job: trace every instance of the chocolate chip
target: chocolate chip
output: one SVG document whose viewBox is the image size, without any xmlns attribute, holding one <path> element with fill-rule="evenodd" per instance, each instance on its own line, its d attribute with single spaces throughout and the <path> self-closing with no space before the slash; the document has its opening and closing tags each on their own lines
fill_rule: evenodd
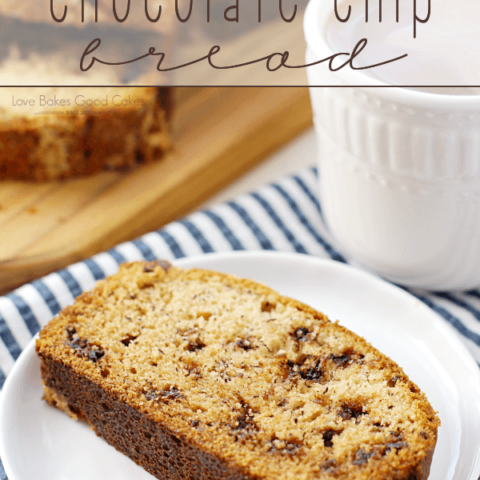
<svg viewBox="0 0 480 480">
<path fill-rule="evenodd" d="M 407 443 L 403 441 L 399 441 L 395 442 L 391 442 L 387 443 L 386 448 L 386 452 L 387 452 L 393 449 L 398 450 L 402 449 L 407 447 Z"/>
<path fill-rule="evenodd" d="M 143 152 L 141 150 L 137 149 L 135 153 L 135 163 L 140 164 L 144 163 L 145 159 Z"/>
<path fill-rule="evenodd" d="M 67 337 L 70 342 L 72 342 L 76 333 L 76 328 L 72 326 L 68 326 L 66 327 Z"/>
<path fill-rule="evenodd" d="M 324 442 L 324 446 L 327 447 L 332 447 L 333 445 L 333 437 L 339 433 L 334 430 L 330 429 L 326 431 L 322 434 L 322 435 Z"/>
<path fill-rule="evenodd" d="M 356 453 L 354 461 L 352 463 L 355 465 L 364 465 L 374 454 L 374 452 L 367 452 L 360 448 Z"/>
<path fill-rule="evenodd" d="M 235 430 L 245 430 L 255 425 L 254 424 L 253 420 L 254 416 L 253 411 L 250 406 L 246 403 L 242 401 L 241 406 L 242 412 L 237 416 L 235 424 Z"/>
<path fill-rule="evenodd" d="M 244 412 L 236 418 L 234 430 L 250 430 L 253 425 L 253 415 Z"/>
<path fill-rule="evenodd" d="M 186 364 L 184 368 L 188 371 L 187 377 L 188 376 L 193 375 L 197 377 L 201 377 L 201 369 L 196 363 L 192 362 L 193 363 Z"/>
<path fill-rule="evenodd" d="M 396 383 L 403 377 L 399 376 L 397 376 L 390 378 L 387 382 L 387 386 L 392 388 L 396 386 Z"/>
<path fill-rule="evenodd" d="M 124 339 L 120 340 L 121 343 L 127 347 L 128 347 L 131 342 L 139 337 L 139 335 L 133 336 L 135 335 L 128 334 L 127 335 Z"/>
<path fill-rule="evenodd" d="M 337 412 L 337 416 L 341 417 L 344 420 L 356 419 L 365 413 L 362 406 L 355 403 L 355 402 L 350 401 L 342 404 Z"/>
<path fill-rule="evenodd" d="M 186 397 L 174 386 L 168 389 L 169 390 L 155 391 L 151 390 L 144 394 L 145 398 L 150 401 L 155 400 L 162 400 L 181 399 Z"/>
<path fill-rule="evenodd" d="M 105 354 L 103 350 L 99 349 L 93 349 L 89 351 L 88 352 L 88 359 L 94 362 L 95 363 L 102 358 Z"/>
<path fill-rule="evenodd" d="M 153 391 L 150 391 L 144 394 L 145 398 L 149 401 L 155 400 L 159 397 L 158 393 L 157 393 Z"/>
<path fill-rule="evenodd" d="M 84 135 L 86 136 L 92 128 L 93 126 L 94 120 L 92 116 L 88 116 L 84 126 Z"/>
<path fill-rule="evenodd" d="M 249 340 L 243 339 L 241 339 L 236 342 L 236 345 L 246 351 L 250 350 L 254 348 Z"/>
<path fill-rule="evenodd" d="M 240 398 L 241 412 L 236 416 L 234 424 L 230 426 L 234 433 L 236 441 L 242 440 L 248 437 L 254 435 L 258 431 L 258 427 L 254 420 L 254 412 L 250 405 Z"/>
<path fill-rule="evenodd" d="M 74 349 L 77 355 L 85 357 L 95 363 L 102 358 L 105 354 L 103 348 L 95 344 L 91 344 L 88 340 L 79 337 L 74 328 L 67 331 L 67 336 L 72 339 L 66 344 L 70 347 Z"/>
<path fill-rule="evenodd" d="M 306 380 L 317 381 L 321 379 L 323 374 L 321 369 L 321 365 L 320 361 L 317 361 L 313 366 L 306 369 L 305 370 L 301 369 L 300 372 L 301 377 Z"/>
<path fill-rule="evenodd" d="M 294 332 L 294 336 L 297 340 L 302 341 L 306 341 L 309 333 L 309 331 L 308 329 L 304 327 L 299 327 L 301 328 L 297 328 Z"/>
<path fill-rule="evenodd" d="M 276 304 L 270 302 L 265 300 L 265 301 L 262 302 L 261 307 L 261 311 L 264 312 L 270 312 L 276 308 Z"/>
<path fill-rule="evenodd" d="M 348 364 L 352 362 L 351 358 L 344 354 L 340 355 L 331 354 L 330 358 L 332 359 L 337 366 L 338 367 L 344 367 Z"/>
<path fill-rule="evenodd" d="M 305 380 L 314 381 L 318 381 L 322 379 L 323 372 L 321 366 L 321 359 L 313 359 L 308 357 L 303 360 L 303 364 L 298 367 L 298 372 L 301 377 Z"/>
<path fill-rule="evenodd" d="M 186 348 L 188 351 L 192 352 L 196 351 L 201 350 L 207 345 L 201 341 L 201 340 L 197 338 L 197 339 L 188 342 L 188 344 Z"/>
<path fill-rule="evenodd" d="M 287 371 L 289 376 L 294 376 L 299 375 L 303 379 L 309 381 L 321 381 L 323 374 L 321 364 L 322 364 L 321 359 L 306 355 L 300 357 L 297 362 L 293 362 L 292 360 L 288 360 L 285 365 Z"/>
<path fill-rule="evenodd" d="M 330 358 L 335 364 L 339 368 L 344 368 L 356 362 L 361 361 L 365 356 L 356 352 L 352 349 L 349 349 L 341 354 L 330 354 Z"/>
<path fill-rule="evenodd" d="M 88 342 L 84 339 L 81 338 L 77 336 L 73 336 L 72 340 L 68 343 L 68 345 L 76 350 L 77 350 L 81 351 L 87 348 L 87 346 Z"/>
<path fill-rule="evenodd" d="M 162 398 L 172 399 L 185 398 L 183 394 L 174 386 L 175 387 L 172 387 L 168 390 L 159 392 L 159 396 L 164 397 Z"/>
</svg>

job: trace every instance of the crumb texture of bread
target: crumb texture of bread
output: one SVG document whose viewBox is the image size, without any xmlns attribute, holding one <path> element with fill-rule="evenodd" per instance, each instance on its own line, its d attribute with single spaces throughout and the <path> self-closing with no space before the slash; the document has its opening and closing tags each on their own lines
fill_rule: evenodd
<svg viewBox="0 0 480 480">
<path fill-rule="evenodd" d="M 117 274 L 99 283 L 92 291 L 83 294 L 42 330 L 36 347 L 40 360 L 46 400 L 75 418 L 86 419 L 97 434 L 159 479 L 309 480 L 314 479 L 375 480 L 427 480 L 440 422 L 425 396 L 400 367 L 360 337 L 307 306 L 252 281 L 205 270 L 183 270 L 163 261 L 124 263 Z"/>
<path fill-rule="evenodd" d="M 42 95 L 46 98 L 74 98 L 78 95 L 108 98 L 109 106 L 93 106 L 81 114 L 68 114 L 66 106 L 58 114 L 35 115 L 34 109 L 42 110 L 37 103 L 35 107 L 17 109 L 19 113 L 5 107 L 0 108 L 0 179 L 15 179 L 39 181 L 47 181 L 92 174 L 104 170 L 123 170 L 161 159 L 171 146 L 168 124 L 171 109 L 171 90 L 167 88 L 139 88 L 111 87 L 97 90 L 65 88 L 30 88 L 30 93 L 38 98 Z M 25 89 L 7 89 L 9 96 L 25 97 Z M 111 103 L 114 96 L 120 105 L 116 106 Z M 126 105 L 121 105 L 122 98 Z M 56 110 L 48 107 L 43 109 Z"/>
</svg>

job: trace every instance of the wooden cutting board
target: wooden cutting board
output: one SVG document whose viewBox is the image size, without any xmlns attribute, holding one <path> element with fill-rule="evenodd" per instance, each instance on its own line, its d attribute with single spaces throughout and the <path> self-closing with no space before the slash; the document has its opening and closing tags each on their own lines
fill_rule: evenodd
<svg viewBox="0 0 480 480">
<path fill-rule="evenodd" d="M 164 160 L 128 173 L 106 172 L 91 177 L 53 183 L 35 184 L 12 181 L 0 182 L 0 292 L 4 293 L 24 283 L 162 226 L 196 209 L 203 202 L 310 126 L 312 121 L 308 90 L 303 88 L 178 88 L 177 93 L 177 107 L 173 124 L 174 149 Z"/>
</svg>

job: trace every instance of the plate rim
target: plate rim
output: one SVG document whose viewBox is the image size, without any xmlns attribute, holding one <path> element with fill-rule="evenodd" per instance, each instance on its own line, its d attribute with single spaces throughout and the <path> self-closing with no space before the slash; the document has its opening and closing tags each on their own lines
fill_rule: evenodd
<svg viewBox="0 0 480 480">
<path fill-rule="evenodd" d="M 385 280 L 367 271 L 362 270 L 349 264 L 326 258 L 315 257 L 311 255 L 292 252 L 268 251 L 248 251 L 214 252 L 170 260 L 172 264 L 181 267 L 186 265 L 190 268 L 195 268 L 192 264 L 211 259 L 222 261 L 237 257 L 256 259 L 267 256 L 267 257 L 306 262 L 318 264 L 320 268 L 325 266 L 331 267 L 366 280 L 381 288 L 385 288 L 394 294 L 399 295 L 408 302 L 419 304 L 421 309 L 431 317 L 431 321 L 435 322 L 436 326 L 452 345 L 456 353 L 468 368 L 471 375 L 476 379 L 477 387 L 480 388 L 480 370 L 473 356 L 464 345 L 458 332 L 436 312 L 413 295 L 400 287 Z M 23 365 L 30 362 L 35 355 L 35 344 L 39 334 L 38 332 L 24 348 L 7 377 L 0 396 L 0 457 L 6 474 L 9 480 L 24 480 L 15 476 L 11 460 L 6 453 L 6 446 L 3 441 L 7 434 L 3 428 L 7 399 L 10 391 Z M 476 476 L 480 475 L 480 449 L 473 458 L 472 473 Z M 480 413 L 480 402 L 477 408 Z"/>
</svg>

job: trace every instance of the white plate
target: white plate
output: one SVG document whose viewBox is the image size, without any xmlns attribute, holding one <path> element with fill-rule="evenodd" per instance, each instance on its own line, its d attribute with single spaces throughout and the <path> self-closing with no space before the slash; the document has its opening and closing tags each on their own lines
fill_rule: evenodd
<svg viewBox="0 0 480 480">
<path fill-rule="evenodd" d="M 235 274 L 265 283 L 280 292 L 311 305 L 362 336 L 398 363 L 426 394 L 442 420 L 436 451 L 434 455 L 430 480 L 477 480 L 480 474 L 480 373 L 477 365 L 458 339 L 456 332 L 432 311 L 412 296 L 402 290 L 368 274 L 343 264 L 302 255 L 259 252 L 215 254 L 181 260 L 175 263 L 184 267 L 199 267 Z M 83 423 L 73 421 L 41 400 L 42 394 L 38 360 L 32 342 L 21 355 L 5 385 L 0 404 L 0 455 L 10 480 L 147 480 L 153 477 L 101 440 Z"/>
</svg>

